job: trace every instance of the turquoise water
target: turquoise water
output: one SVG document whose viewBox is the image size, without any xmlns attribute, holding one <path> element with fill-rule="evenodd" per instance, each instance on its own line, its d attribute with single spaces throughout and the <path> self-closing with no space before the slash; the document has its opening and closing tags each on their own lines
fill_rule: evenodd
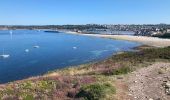
<svg viewBox="0 0 170 100">
<path fill-rule="evenodd" d="M 4 48 L 4 53 L 10 55 L 10 57 L 5 59 L 1 58 L 0 59 L 0 83 L 4 83 L 22 79 L 27 78 L 32 76 L 41 75 L 49 71 L 66 67 L 66 66 L 70 66 L 82 64 L 97 61 L 102 60 L 108 57 L 114 53 L 121 51 L 125 51 L 130 50 L 134 47 L 139 46 L 140 44 L 132 42 L 116 40 L 107 39 L 94 37 L 82 36 L 78 35 L 74 35 L 63 33 L 46 33 L 42 31 L 30 30 L 14 30 L 12 36 L 9 31 L 0 31 L 0 56 L 2 53 Z M 37 45 L 41 48 L 34 48 L 35 45 Z"/>
</svg>

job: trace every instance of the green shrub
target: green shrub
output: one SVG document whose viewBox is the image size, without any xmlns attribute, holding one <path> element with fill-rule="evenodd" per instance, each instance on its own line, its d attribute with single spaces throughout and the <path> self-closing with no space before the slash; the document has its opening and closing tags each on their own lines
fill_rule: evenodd
<svg viewBox="0 0 170 100">
<path fill-rule="evenodd" d="M 32 84 L 31 83 L 33 82 L 29 81 L 27 81 L 23 83 L 19 86 L 23 89 L 31 89 L 32 88 Z"/>
<path fill-rule="evenodd" d="M 129 67 L 122 67 L 118 69 L 115 69 L 112 71 L 112 75 L 116 75 L 127 74 L 132 71 Z"/>
<path fill-rule="evenodd" d="M 33 95 L 29 94 L 27 95 L 22 99 L 25 100 L 34 100 L 34 99 Z"/>
<path fill-rule="evenodd" d="M 0 93 L 0 100 L 2 100 L 3 95 L 4 94 Z"/>
<path fill-rule="evenodd" d="M 112 60 L 112 62 L 119 62 L 130 63 L 136 65 L 138 65 L 140 63 L 149 62 L 153 62 L 157 60 L 158 59 L 163 59 L 170 60 L 170 47 L 167 47 L 163 48 L 157 48 L 145 49 L 138 52 L 127 52 L 122 54 L 116 55 L 111 58 Z"/>
<path fill-rule="evenodd" d="M 50 89 L 49 90 L 53 89 L 56 85 L 57 83 L 55 81 L 49 80 L 42 80 L 37 83 L 38 89 L 46 90 Z"/>
<path fill-rule="evenodd" d="M 13 95 L 15 93 L 13 89 L 11 87 L 7 87 L 3 92 L 4 94 L 9 95 Z"/>
<path fill-rule="evenodd" d="M 111 84 L 107 83 L 102 84 L 96 83 L 94 84 L 88 85 L 84 85 L 81 89 L 79 93 L 78 92 L 77 97 L 86 99 L 87 100 L 98 100 L 106 97 L 107 94 L 113 94 L 117 91 L 116 90 Z"/>
<path fill-rule="evenodd" d="M 114 75 L 118 75 L 127 74 L 133 70 L 129 67 L 119 67 L 121 68 L 111 69 L 107 70 L 102 72 L 102 75 L 107 75 L 105 76 Z"/>
</svg>

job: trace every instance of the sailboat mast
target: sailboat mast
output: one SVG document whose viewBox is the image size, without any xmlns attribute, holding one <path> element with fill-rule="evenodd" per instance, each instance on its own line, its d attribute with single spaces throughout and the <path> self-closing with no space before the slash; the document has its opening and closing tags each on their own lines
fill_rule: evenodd
<svg viewBox="0 0 170 100">
<path fill-rule="evenodd" d="M 2 53 L 4 56 L 4 47 Z"/>
</svg>

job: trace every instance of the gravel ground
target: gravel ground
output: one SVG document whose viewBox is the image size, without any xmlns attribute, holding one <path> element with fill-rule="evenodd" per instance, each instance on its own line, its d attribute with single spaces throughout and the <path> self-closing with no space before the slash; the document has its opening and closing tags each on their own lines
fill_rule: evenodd
<svg viewBox="0 0 170 100">
<path fill-rule="evenodd" d="M 170 63 L 166 63 L 158 62 L 154 64 L 145 68 L 140 69 L 132 73 L 128 76 L 128 87 L 129 91 L 128 95 L 129 95 L 131 99 L 129 100 L 170 100 L 170 95 L 166 94 L 165 89 L 166 88 L 162 85 L 166 82 L 170 82 Z M 169 88 L 170 90 L 170 87 Z"/>
</svg>

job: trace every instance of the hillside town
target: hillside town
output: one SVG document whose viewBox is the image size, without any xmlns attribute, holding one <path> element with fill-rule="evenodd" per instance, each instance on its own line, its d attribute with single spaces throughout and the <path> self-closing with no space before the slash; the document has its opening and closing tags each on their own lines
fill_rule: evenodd
<svg viewBox="0 0 170 100">
<path fill-rule="evenodd" d="M 12 25 L 8 26 L 6 25 L 2 25 L 0 26 L 0 30 L 12 30 L 21 29 L 38 30 L 44 29 L 57 30 L 67 30 L 80 33 L 93 34 L 107 34 L 118 35 L 122 35 L 121 32 L 132 32 L 131 36 L 132 35 L 141 36 L 146 36 L 163 37 L 170 37 L 170 25 L 168 24 L 158 24 L 152 25 L 154 24 L 138 25 L 124 25 L 118 24 L 120 25 L 104 24 L 88 24 L 84 25 L 32 25 L 28 26 Z M 130 34 L 126 34 L 124 35 L 128 35 Z"/>
</svg>

